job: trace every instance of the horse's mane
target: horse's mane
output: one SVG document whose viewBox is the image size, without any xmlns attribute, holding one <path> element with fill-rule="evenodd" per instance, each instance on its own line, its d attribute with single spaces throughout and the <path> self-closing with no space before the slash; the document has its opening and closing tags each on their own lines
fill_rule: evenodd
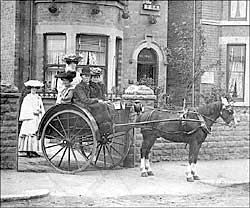
<svg viewBox="0 0 250 208">
<path fill-rule="evenodd" d="M 220 111 L 222 107 L 222 105 L 221 101 L 219 101 L 212 103 L 208 104 L 198 107 L 197 111 L 201 114 L 206 115 L 211 115 Z"/>
</svg>

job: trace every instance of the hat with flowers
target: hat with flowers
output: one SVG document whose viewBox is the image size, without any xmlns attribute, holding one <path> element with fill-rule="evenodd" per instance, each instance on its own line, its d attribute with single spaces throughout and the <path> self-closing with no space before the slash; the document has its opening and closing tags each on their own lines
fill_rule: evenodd
<svg viewBox="0 0 250 208">
<path fill-rule="evenodd" d="M 62 57 L 62 61 L 68 64 L 73 63 L 78 64 L 82 58 L 81 56 L 78 56 L 74 54 L 66 54 Z"/>
</svg>

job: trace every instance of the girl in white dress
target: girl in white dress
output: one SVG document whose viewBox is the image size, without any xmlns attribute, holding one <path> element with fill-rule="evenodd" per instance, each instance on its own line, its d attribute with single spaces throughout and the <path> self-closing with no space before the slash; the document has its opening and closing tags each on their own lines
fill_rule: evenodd
<svg viewBox="0 0 250 208">
<path fill-rule="evenodd" d="M 19 136 L 19 147 L 18 145 L 19 152 L 26 152 L 28 157 L 36 157 L 41 155 L 37 154 L 41 152 L 41 144 L 39 139 L 38 141 L 36 136 L 37 135 L 35 135 L 42 117 L 43 116 L 45 112 L 43 104 L 41 97 L 37 94 L 37 89 L 43 86 L 43 85 L 40 81 L 36 80 L 29 80 L 28 82 L 24 83 L 25 86 L 30 88 L 31 92 L 25 96 L 22 103 L 20 112 L 19 121 L 22 121 L 22 123 Z"/>
</svg>

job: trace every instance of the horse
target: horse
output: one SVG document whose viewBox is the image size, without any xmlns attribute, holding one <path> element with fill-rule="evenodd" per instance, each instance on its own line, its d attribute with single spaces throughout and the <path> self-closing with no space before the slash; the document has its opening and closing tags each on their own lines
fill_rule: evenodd
<svg viewBox="0 0 250 208">
<path fill-rule="evenodd" d="M 211 132 L 211 127 L 220 116 L 225 121 L 221 124 L 232 126 L 237 124 L 237 119 L 235 118 L 232 104 L 225 98 L 221 98 L 221 101 L 210 103 L 194 109 L 188 109 L 178 118 L 176 118 L 176 114 L 169 110 L 154 109 L 149 111 L 140 112 L 136 120 L 136 121 L 144 124 L 140 126 L 143 139 L 140 150 L 141 154 L 141 163 L 140 168 L 142 177 L 145 177 L 154 175 L 149 162 L 149 153 L 157 138 L 161 137 L 172 142 L 185 143 L 189 145 L 189 149 L 188 164 L 186 172 L 186 178 L 188 182 L 192 182 L 195 180 L 200 180 L 196 167 L 199 151 L 208 134 Z"/>
</svg>

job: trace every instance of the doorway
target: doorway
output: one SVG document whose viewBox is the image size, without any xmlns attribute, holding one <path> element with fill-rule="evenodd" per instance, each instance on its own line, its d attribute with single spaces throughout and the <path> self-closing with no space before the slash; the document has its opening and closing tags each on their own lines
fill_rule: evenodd
<svg viewBox="0 0 250 208">
<path fill-rule="evenodd" d="M 157 53 L 151 48 L 149 49 L 145 48 L 141 50 L 138 56 L 137 65 L 137 81 L 140 82 L 140 80 L 147 78 L 151 78 L 153 81 L 155 86 L 156 85 L 158 84 L 158 69 L 157 71 L 158 66 L 158 62 Z"/>
</svg>

